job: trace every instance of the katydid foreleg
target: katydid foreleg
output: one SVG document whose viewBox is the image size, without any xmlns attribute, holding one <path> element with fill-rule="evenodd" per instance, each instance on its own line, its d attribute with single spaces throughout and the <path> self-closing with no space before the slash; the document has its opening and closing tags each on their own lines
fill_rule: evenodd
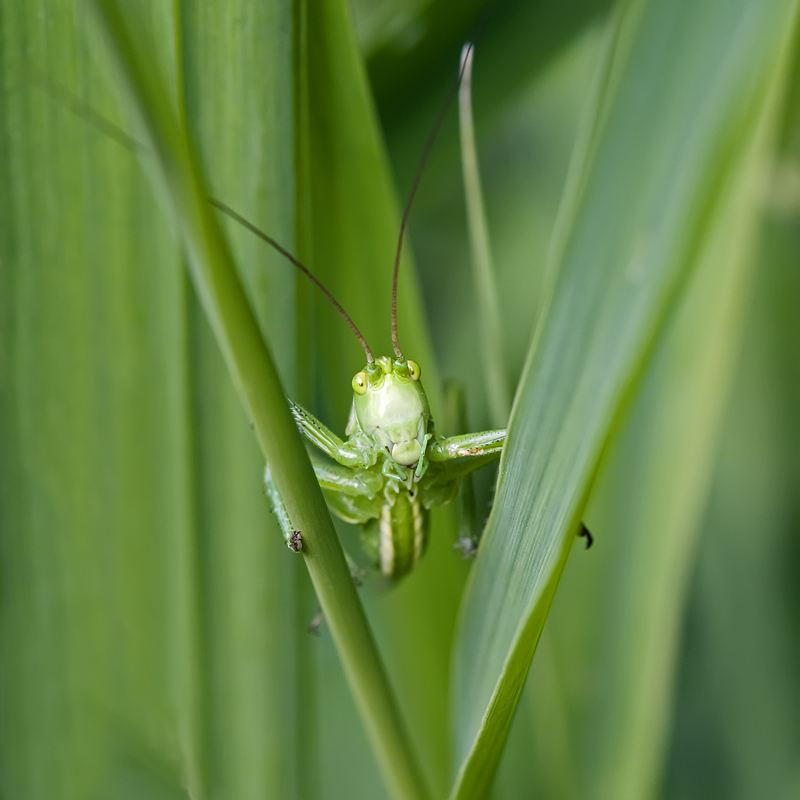
<svg viewBox="0 0 800 800">
<path fill-rule="evenodd" d="M 300 431 L 308 440 L 323 452 L 338 463 L 347 467 L 354 467 L 367 468 L 374 465 L 377 457 L 372 447 L 364 445 L 359 441 L 351 437 L 346 442 L 335 434 L 314 416 L 293 401 L 289 400 L 290 408 Z"/>
<path fill-rule="evenodd" d="M 475 495 L 472 474 L 467 474 L 461 481 L 457 491 L 456 504 L 456 540 L 452 548 L 461 551 L 463 558 L 473 557 L 476 552 L 480 534 L 476 529 L 475 514 Z M 443 418 L 444 424 L 443 428 L 445 432 L 463 431 L 468 429 L 466 392 L 460 381 L 450 380 L 445 385 L 445 402 Z"/>
</svg>

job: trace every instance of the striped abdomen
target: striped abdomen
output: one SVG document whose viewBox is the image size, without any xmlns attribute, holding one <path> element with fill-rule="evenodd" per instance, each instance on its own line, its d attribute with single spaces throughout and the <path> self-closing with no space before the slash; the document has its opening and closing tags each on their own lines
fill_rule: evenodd
<svg viewBox="0 0 800 800">
<path fill-rule="evenodd" d="M 373 540 L 379 568 L 384 575 L 394 580 L 399 579 L 413 570 L 424 553 L 427 542 L 427 531 L 428 513 L 417 500 L 417 495 L 401 489 L 396 493 L 386 493 L 395 499 L 393 503 L 387 502 L 382 506 L 380 516 L 370 524 L 369 535 Z"/>
</svg>

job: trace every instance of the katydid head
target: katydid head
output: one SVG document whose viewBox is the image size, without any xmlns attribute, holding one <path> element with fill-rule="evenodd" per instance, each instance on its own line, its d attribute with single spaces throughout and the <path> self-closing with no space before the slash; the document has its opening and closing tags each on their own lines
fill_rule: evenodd
<svg viewBox="0 0 800 800">
<path fill-rule="evenodd" d="M 385 449 L 394 461 L 403 466 L 410 466 L 416 463 L 421 456 L 430 418 L 429 404 L 420 380 L 421 371 L 418 364 L 401 357 L 393 359 L 382 355 L 355 376 L 352 382 L 354 393 L 354 413 L 360 429 Z"/>
</svg>

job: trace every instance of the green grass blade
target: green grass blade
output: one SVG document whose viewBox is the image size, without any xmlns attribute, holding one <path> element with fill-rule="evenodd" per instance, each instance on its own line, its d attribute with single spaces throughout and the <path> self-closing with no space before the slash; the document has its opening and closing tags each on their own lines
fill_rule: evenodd
<svg viewBox="0 0 800 800">
<path fill-rule="evenodd" d="M 775 97 L 780 82 L 776 81 L 750 148 L 726 184 L 723 200 L 712 220 L 693 280 L 655 350 L 633 404 L 603 457 L 584 518 L 597 539 L 590 554 L 576 553 L 566 569 L 548 624 L 547 646 L 552 661 L 562 667 L 557 680 L 568 717 L 570 771 L 577 795 L 588 798 L 655 797 L 661 777 L 672 716 L 672 700 L 683 615 L 703 510 L 713 470 L 724 405 L 745 318 L 755 262 L 752 253 L 753 232 L 760 218 L 761 183 L 772 150 Z M 540 705 L 555 690 L 535 664 L 528 687 Z M 551 768 L 542 757 L 534 766 L 533 773 L 547 773 Z M 530 720 L 535 727 L 548 724 L 540 715 Z"/>
<path fill-rule="evenodd" d="M 110 0 L 99 0 L 93 5 L 107 38 L 122 83 L 139 118 L 155 161 L 156 174 L 170 205 L 187 252 L 194 283 L 234 383 L 255 427 L 256 434 L 293 522 L 303 531 L 305 559 L 329 624 L 388 786 L 397 797 L 423 797 L 426 792 L 410 752 L 380 661 L 319 488 L 291 417 L 274 368 L 237 276 L 233 262 L 207 198 L 208 193 L 157 73 L 136 45 L 119 7 Z M 142 26 L 138 26 L 137 36 L 144 36 Z"/>
<path fill-rule="evenodd" d="M 308 4 L 306 63 L 308 91 L 305 153 L 309 163 L 300 170 L 306 182 L 297 189 L 301 209 L 307 208 L 307 223 L 301 219 L 301 251 L 313 269 L 353 317 L 377 355 L 391 353 L 390 310 L 392 267 L 402 214 L 361 57 L 353 31 L 348 4 L 340 0 Z M 440 796 L 448 789 L 449 729 L 448 708 L 449 652 L 461 590 L 466 576 L 466 565 L 452 551 L 455 534 L 450 509 L 436 509 L 432 518 L 429 549 L 417 571 L 388 592 L 374 589 L 375 580 L 368 580 L 362 592 L 404 714 L 412 733 L 429 782 Z M 364 366 L 364 355 L 352 334 L 325 301 L 314 296 L 315 339 L 320 368 L 319 403 L 322 420 L 342 434 L 352 402 L 351 377 Z M 441 424 L 442 405 L 439 373 L 431 344 L 411 253 L 411 242 L 406 239 L 399 281 L 399 339 L 406 355 L 421 364 L 423 381 L 437 424 Z M 323 747 L 341 746 L 337 741 L 323 743 Z M 359 556 L 357 542 L 350 553 Z"/>
<path fill-rule="evenodd" d="M 686 800 L 705 798 L 797 797 L 800 784 L 796 754 L 800 745 L 796 711 L 800 693 L 795 666 L 800 638 L 800 608 L 796 581 L 798 558 L 797 522 L 800 505 L 800 432 L 797 410 L 800 393 L 800 318 L 797 313 L 800 284 L 797 262 L 798 194 L 791 187 L 798 169 L 797 124 L 795 117 L 790 151 L 774 163 L 767 195 L 767 212 L 744 347 L 725 418 L 724 434 L 709 502 L 703 521 L 704 534 L 692 586 L 675 708 L 676 723 L 662 797 Z M 797 65 L 793 73 L 796 104 Z"/>
<path fill-rule="evenodd" d="M 700 8 L 687 3 L 628 3 L 620 15 L 615 44 L 584 171 L 567 217 L 571 220 L 551 306 L 539 331 L 516 399 L 496 502 L 463 607 L 456 673 L 459 773 L 452 797 L 482 797 L 491 782 L 508 726 L 572 541 L 603 446 L 624 399 L 639 376 L 677 296 L 684 290 L 691 266 L 708 233 L 707 224 L 719 207 L 722 188 L 750 146 L 762 107 L 776 74 L 777 54 L 793 19 L 794 4 L 786 2 L 767 7 L 745 3 L 718 3 Z M 677 66 L 673 53 L 683 53 Z"/>
<path fill-rule="evenodd" d="M 305 602 L 310 587 L 299 559 L 287 559 L 275 519 L 264 500 L 260 474 L 264 462 L 200 307 L 194 302 L 190 318 L 191 374 L 194 386 L 192 429 L 195 515 L 204 675 L 202 700 L 206 774 L 214 792 L 243 800 L 267 797 L 297 798 L 310 795 L 314 740 L 307 730 L 316 717 L 312 681 L 303 669 L 307 625 L 317 608 Z M 225 2 L 181 3 L 181 74 L 187 126 L 192 131 L 215 197 L 221 198 L 287 247 L 295 250 L 294 183 L 293 65 L 290 50 L 291 8 L 281 3 Z M 249 302 L 274 355 L 284 388 L 294 397 L 298 361 L 295 271 L 284 258 L 239 226 L 227 222 L 226 229 Z"/>
<path fill-rule="evenodd" d="M 493 266 L 476 149 L 471 96 L 473 49 L 462 51 L 462 59 L 466 58 L 459 95 L 459 111 L 462 161 L 471 249 L 474 285 L 477 299 L 479 335 L 483 370 L 489 409 L 490 425 L 495 428 L 503 428 L 507 423 L 511 405 L 506 350 L 504 346 Z"/>
<path fill-rule="evenodd" d="M 4 678 L 0 794 L 18 798 L 120 796 L 137 780 L 161 797 L 180 784 L 174 694 L 169 665 L 192 645 L 186 627 L 184 587 L 175 578 L 184 545 L 192 536 L 185 452 L 187 401 L 184 351 L 184 278 L 175 268 L 180 256 L 151 200 L 134 159 L 53 100 L 34 80 L 47 77 L 78 88 L 93 106 L 110 106 L 103 75 L 96 67 L 80 10 L 70 3 L 0 4 L 2 39 L 0 65 L 0 204 L 4 221 L 0 235 L 0 493 L 3 602 L 1 628 Z M 152 748 L 139 763 L 139 781 L 125 763 L 135 748 Z M 183 674 L 183 686 L 195 686 L 195 669 Z M 129 236 L 139 226 L 147 235 Z"/>
</svg>

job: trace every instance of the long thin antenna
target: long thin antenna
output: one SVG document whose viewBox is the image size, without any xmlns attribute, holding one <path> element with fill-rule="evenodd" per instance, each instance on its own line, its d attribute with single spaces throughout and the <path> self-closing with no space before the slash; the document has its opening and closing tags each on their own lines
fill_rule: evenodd
<svg viewBox="0 0 800 800">
<path fill-rule="evenodd" d="M 365 338 L 351 318 L 327 288 L 296 258 L 276 241 L 224 203 L 213 198 L 209 198 L 210 204 L 231 218 L 270 245 L 290 261 L 314 283 L 323 293 L 333 305 L 349 326 L 358 339 L 366 354 L 368 364 L 374 363 L 374 358 Z"/>
<path fill-rule="evenodd" d="M 31 74 L 28 78 L 29 83 L 45 91 L 51 98 L 65 107 L 88 124 L 126 149 L 134 153 L 147 151 L 146 145 L 136 139 L 119 126 L 87 104 L 84 100 L 54 79 Z"/>
<path fill-rule="evenodd" d="M 391 309 L 391 324 L 392 342 L 395 355 L 399 358 L 403 357 L 398 341 L 397 326 L 397 290 L 400 261 L 404 236 L 413 202 L 426 164 L 450 106 L 456 94 L 466 67 L 467 54 L 471 52 L 474 46 L 471 42 L 466 44 L 462 54 L 460 68 L 446 99 L 441 108 L 432 130 L 427 141 L 420 160 L 402 218 L 395 258 L 393 275 Z"/>
<path fill-rule="evenodd" d="M 92 108 L 79 97 L 56 81 L 40 79 L 35 82 L 55 99 L 90 125 L 132 152 L 147 152 L 146 145 L 129 135 L 126 131 Z M 330 301 L 349 326 L 358 339 L 366 354 L 368 364 L 374 363 L 374 357 L 363 335 L 350 317 L 328 289 L 297 259 L 277 242 L 223 202 L 209 198 L 211 205 L 227 215 L 270 245 L 290 261 L 312 281 Z"/>
</svg>

